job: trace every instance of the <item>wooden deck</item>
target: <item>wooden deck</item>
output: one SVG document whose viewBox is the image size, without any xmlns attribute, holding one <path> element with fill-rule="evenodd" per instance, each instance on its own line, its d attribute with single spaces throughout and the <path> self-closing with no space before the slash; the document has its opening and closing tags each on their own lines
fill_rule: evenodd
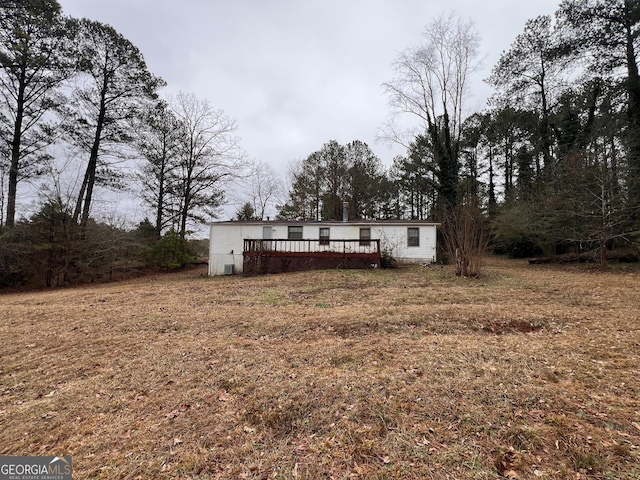
<svg viewBox="0 0 640 480">
<path fill-rule="evenodd" d="M 299 271 L 326 269 L 362 269 L 379 268 L 381 263 L 380 240 L 329 240 L 307 239 L 292 240 L 288 239 L 245 239 L 243 255 L 243 274 L 248 276 Z"/>
</svg>

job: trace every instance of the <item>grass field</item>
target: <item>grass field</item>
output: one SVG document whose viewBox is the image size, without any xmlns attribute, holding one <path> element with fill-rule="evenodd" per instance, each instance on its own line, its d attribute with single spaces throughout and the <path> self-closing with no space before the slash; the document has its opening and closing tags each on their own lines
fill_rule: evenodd
<svg viewBox="0 0 640 480">
<path fill-rule="evenodd" d="M 539 266 L 491 258 L 481 279 L 457 279 L 447 267 L 360 271 L 320 271 L 253 278 L 233 277 L 205 278 L 202 271 L 150 277 L 124 283 L 0 296 L 0 455 L 73 455 L 74 479 L 221 478 L 432 479 L 640 479 L 640 273 L 636 270 L 590 271 L 576 267 Z"/>
</svg>

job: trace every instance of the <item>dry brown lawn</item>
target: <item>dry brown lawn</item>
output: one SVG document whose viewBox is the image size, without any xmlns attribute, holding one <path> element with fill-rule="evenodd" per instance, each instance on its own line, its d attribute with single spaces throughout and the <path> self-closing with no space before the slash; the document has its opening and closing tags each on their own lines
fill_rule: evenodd
<svg viewBox="0 0 640 480">
<path fill-rule="evenodd" d="M 639 479 L 640 471 L 640 273 L 636 270 L 589 271 L 575 267 L 530 266 L 524 262 L 489 259 L 484 278 L 469 280 L 454 277 L 448 268 L 406 268 L 372 271 L 320 271 L 253 278 L 233 277 L 205 278 L 200 271 L 144 278 L 124 283 L 0 296 L 0 455 L 73 455 L 74 478 L 125 479 L 171 478 L 194 479 L 278 478 L 375 479 Z"/>
</svg>

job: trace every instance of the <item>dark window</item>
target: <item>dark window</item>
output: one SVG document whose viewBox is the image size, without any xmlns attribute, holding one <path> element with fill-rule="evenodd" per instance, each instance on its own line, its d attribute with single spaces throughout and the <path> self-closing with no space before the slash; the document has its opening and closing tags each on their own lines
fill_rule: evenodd
<svg viewBox="0 0 640 480">
<path fill-rule="evenodd" d="M 289 226 L 288 229 L 288 239 L 292 240 L 303 239 L 303 227 L 301 226 Z"/>
<path fill-rule="evenodd" d="M 320 245 L 329 245 L 330 233 L 330 229 L 325 227 L 321 227 L 319 230 L 319 235 Z"/>
<path fill-rule="evenodd" d="M 411 247 L 420 247 L 419 229 L 420 228 L 408 228 L 408 246 Z"/>
<path fill-rule="evenodd" d="M 359 237 L 360 241 L 360 245 L 366 246 L 370 245 L 371 233 L 371 229 L 367 227 L 361 227 Z"/>
</svg>

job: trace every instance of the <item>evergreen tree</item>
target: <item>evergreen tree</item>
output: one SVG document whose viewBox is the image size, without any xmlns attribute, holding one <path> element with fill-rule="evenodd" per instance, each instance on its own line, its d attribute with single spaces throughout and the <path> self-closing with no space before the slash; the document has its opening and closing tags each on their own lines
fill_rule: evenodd
<svg viewBox="0 0 640 480">
<path fill-rule="evenodd" d="M 145 112 L 140 123 L 136 141 L 136 146 L 144 160 L 137 176 L 142 186 L 141 196 L 147 205 L 155 210 L 155 232 L 157 239 L 161 238 L 163 230 L 169 226 L 175 219 L 171 211 L 171 195 L 174 185 L 172 184 L 173 174 L 178 165 L 178 156 L 181 136 L 182 132 L 180 123 L 164 101 L 158 101 Z"/>
<path fill-rule="evenodd" d="M 94 190 L 97 183 L 117 188 L 121 173 L 111 168 L 109 158 L 123 158 L 122 146 L 134 143 L 131 133 L 134 119 L 142 113 L 144 105 L 156 96 L 156 91 L 164 82 L 150 73 L 140 51 L 128 40 L 111 27 L 91 20 L 84 19 L 79 22 L 79 30 L 76 37 L 79 69 L 83 77 L 76 83 L 72 96 L 71 107 L 68 113 L 67 132 L 72 143 L 88 155 L 87 166 L 77 199 L 74 216 L 85 228 L 89 217 Z"/>
<path fill-rule="evenodd" d="M 63 17 L 59 3 L 55 0 L 8 0 L 0 3 L 0 105 L 1 132 L 8 142 L 0 150 L 8 153 L 8 185 L 6 215 L 6 225 L 11 228 L 15 222 L 18 182 L 22 180 L 40 175 L 47 171 L 50 158 L 46 149 L 55 139 L 55 131 L 46 115 L 63 102 L 59 87 L 72 73 L 69 51 L 69 36 L 73 29 L 73 22 Z"/>
<path fill-rule="evenodd" d="M 555 161 L 551 131 L 549 120 L 551 109 L 551 103 L 563 81 L 563 77 L 575 58 L 570 45 L 562 41 L 558 31 L 553 27 L 551 16 L 540 16 L 526 22 L 523 33 L 517 36 L 510 49 L 502 54 L 488 82 L 498 90 L 497 97 L 493 102 L 509 105 L 518 104 L 532 111 L 539 112 L 538 129 L 535 141 L 536 153 L 541 156 L 542 166 L 538 157 L 536 160 L 536 172 L 541 172 L 543 166 L 547 173 L 547 179 L 552 177 Z"/>
<path fill-rule="evenodd" d="M 637 58 L 637 43 L 640 32 L 640 3 L 634 0 L 563 0 L 557 15 L 567 28 L 567 36 L 588 61 L 589 71 L 619 80 L 626 93 L 627 125 L 625 139 L 627 147 L 629 208 L 632 212 L 633 223 L 640 225 L 640 77 Z"/>
<path fill-rule="evenodd" d="M 312 220 L 342 220 L 344 202 L 349 202 L 349 219 L 375 218 L 380 216 L 385 197 L 384 188 L 389 185 L 383 182 L 384 175 L 380 160 L 375 156 L 366 143 L 356 140 L 344 146 L 332 139 L 323 145 L 321 149 L 311 154 L 304 160 L 295 165 L 291 174 L 292 183 L 287 202 L 279 207 L 278 218 Z"/>
</svg>

